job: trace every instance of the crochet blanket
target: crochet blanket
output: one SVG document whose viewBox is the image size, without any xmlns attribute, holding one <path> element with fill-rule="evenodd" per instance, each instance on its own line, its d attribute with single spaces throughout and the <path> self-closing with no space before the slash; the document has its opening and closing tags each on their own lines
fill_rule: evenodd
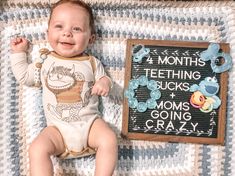
<svg viewBox="0 0 235 176">
<path fill-rule="evenodd" d="M 91 5 L 94 11 L 97 31 L 97 39 L 95 43 L 88 51 L 101 60 L 114 82 L 114 87 L 109 97 L 101 98 L 101 108 L 104 118 L 116 132 L 119 138 L 118 154 L 118 161 L 114 176 L 168 176 L 227 175 L 235 175 L 235 132 L 235 71 L 234 67 L 229 71 L 225 146 L 183 143 L 173 143 L 121 139 L 123 87 L 124 85 L 126 40 L 130 38 L 166 40 L 192 41 L 223 42 L 229 43 L 230 49 L 230 54 L 235 62 L 235 3 L 231 1 L 225 2 L 205 2 L 185 2 L 128 0 L 124 1 L 114 0 L 87 0 Z M 44 114 L 42 108 L 41 89 L 23 86 L 17 83 L 11 71 L 9 56 L 10 51 L 9 42 L 10 38 L 15 35 L 24 35 L 33 45 L 29 53 L 29 61 L 37 58 L 39 48 L 48 47 L 46 40 L 47 21 L 49 13 L 49 6 L 56 0 L 21 0 L 1 0 L 0 5 L 0 45 L 1 49 L 0 58 L 0 78 L 1 82 L 0 93 L 0 176 L 24 176 L 29 175 L 28 148 L 30 143 L 45 125 Z M 94 155 L 78 159 L 62 160 L 53 157 L 54 168 L 57 175 L 79 175 L 84 176 L 93 175 L 95 164 Z"/>
</svg>

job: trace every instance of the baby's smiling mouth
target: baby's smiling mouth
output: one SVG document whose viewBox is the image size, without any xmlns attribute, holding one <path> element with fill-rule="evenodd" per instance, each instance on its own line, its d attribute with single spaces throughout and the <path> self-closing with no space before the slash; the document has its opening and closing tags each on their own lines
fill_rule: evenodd
<svg viewBox="0 0 235 176">
<path fill-rule="evenodd" d="M 66 42 L 60 42 L 60 45 L 65 49 L 71 49 L 74 45 L 74 43 Z"/>
<path fill-rule="evenodd" d="M 60 42 L 60 44 L 65 45 L 75 45 L 73 43 L 65 42 Z"/>
</svg>

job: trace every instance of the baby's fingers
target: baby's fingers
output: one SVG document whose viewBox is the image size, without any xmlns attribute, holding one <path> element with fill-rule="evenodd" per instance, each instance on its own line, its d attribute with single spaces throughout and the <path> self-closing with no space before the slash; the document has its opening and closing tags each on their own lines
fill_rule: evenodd
<svg viewBox="0 0 235 176">
<path fill-rule="evenodd" d="M 104 90 L 100 90 L 98 93 L 98 95 L 103 96 L 107 96 L 108 94 L 108 92 Z"/>
<path fill-rule="evenodd" d="M 22 52 L 26 52 L 29 46 L 29 44 L 28 40 L 22 37 L 19 37 L 12 39 L 10 45 L 11 43 L 11 49 L 13 53 Z"/>
<path fill-rule="evenodd" d="M 11 44 L 15 45 L 22 44 L 27 45 L 28 42 L 27 39 L 19 37 L 15 38 L 11 40 Z"/>
<path fill-rule="evenodd" d="M 108 91 L 104 90 L 105 89 L 100 89 L 96 87 L 93 87 L 92 90 L 91 95 L 96 95 L 103 96 L 107 96 L 108 95 Z"/>
<path fill-rule="evenodd" d="M 16 45 L 22 42 L 23 41 L 22 38 L 15 38 L 11 40 L 11 43 L 14 45 Z"/>
</svg>

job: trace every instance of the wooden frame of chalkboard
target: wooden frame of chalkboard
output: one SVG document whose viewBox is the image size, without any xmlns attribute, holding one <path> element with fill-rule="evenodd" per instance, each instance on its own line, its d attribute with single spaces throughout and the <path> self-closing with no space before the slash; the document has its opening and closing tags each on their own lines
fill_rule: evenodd
<svg viewBox="0 0 235 176">
<path fill-rule="evenodd" d="M 193 143 L 210 144 L 215 144 L 224 145 L 226 114 L 227 85 L 228 73 L 226 72 L 214 74 L 209 61 L 202 61 L 200 58 L 200 52 L 207 50 L 209 43 L 205 42 L 168 41 L 156 40 L 132 39 L 128 39 L 127 42 L 126 54 L 124 90 L 127 90 L 130 80 L 139 78 L 137 77 L 144 75 L 150 80 L 154 80 L 158 83 L 158 87 L 161 93 L 161 98 L 157 101 L 157 105 L 155 109 L 148 109 L 144 112 L 139 112 L 135 109 L 128 106 L 128 98 L 124 96 L 123 108 L 122 137 L 130 139 L 157 141 Z M 217 108 L 210 112 L 203 112 L 192 106 L 189 102 L 192 92 L 189 91 L 189 87 L 193 84 L 198 84 L 207 77 L 216 78 L 220 89 L 217 95 L 221 101 L 221 105 Z M 145 87 L 140 86 L 135 90 L 135 98 L 139 101 L 145 102 L 151 91 Z M 135 56 L 137 60 L 133 63 L 133 57 L 136 50 L 144 49 L 140 55 L 142 54 L 142 63 L 137 62 L 141 59 Z M 229 53 L 229 45 L 225 43 L 220 43 L 220 51 Z M 149 49 L 149 53 L 143 53 Z"/>
</svg>

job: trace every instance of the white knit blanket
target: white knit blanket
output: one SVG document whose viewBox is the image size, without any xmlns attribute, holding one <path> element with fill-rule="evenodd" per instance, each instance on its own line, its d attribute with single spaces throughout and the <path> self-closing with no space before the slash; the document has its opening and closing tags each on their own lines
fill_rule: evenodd
<svg viewBox="0 0 235 176">
<path fill-rule="evenodd" d="M 109 97 L 102 99 L 101 107 L 104 118 L 112 127 L 119 136 L 119 150 L 118 162 L 114 175 L 133 176 L 187 176 L 206 175 L 217 176 L 223 175 L 228 176 L 235 175 L 235 138 L 234 134 L 235 122 L 235 66 L 229 71 L 225 146 L 159 142 L 128 140 L 120 138 L 122 119 L 122 106 L 125 66 L 126 39 L 131 38 L 167 40 L 221 42 L 229 43 L 230 54 L 235 62 L 235 2 L 166 2 L 134 0 L 121 1 L 117 0 L 89 1 L 94 11 L 98 37 L 90 52 L 102 61 L 115 83 L 113 91 Z M 9 56 L 10 51 L 9 42 L 11 35 L 24 35 L 32 42 L 33 46 L 29 54 L 32 61 L 36 58 L 38 49 L 49 45 L 45 41 L 45 36 L 49 11 L 49 6 L 56 0 L 25 0 L 21 1 L 15 0 L 1 0 L 0 5 L 0 45 L 1 49 L 0 58 L 0 78 L 1 82 L 0 93 L 0 176 L 22 176 L 29 175 L 28 155 L 27 150 L 30 143 L 45 125 L 44 114 L 42 109 L 41 94 L 41 89 L 21 86 L 16 82 L 11 70 Z M 89 176 L 94 174 L 95 158 L 91 156 L 79 159 L 63 160 L 53 158 L 56 174 Z"/>
</svg>

